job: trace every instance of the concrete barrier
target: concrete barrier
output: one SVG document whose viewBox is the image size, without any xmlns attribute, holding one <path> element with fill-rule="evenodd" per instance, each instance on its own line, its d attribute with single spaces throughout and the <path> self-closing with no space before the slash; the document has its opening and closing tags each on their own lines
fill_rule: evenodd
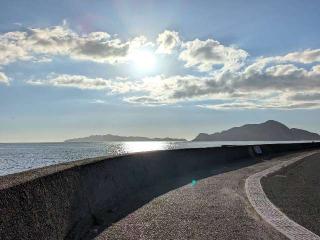
<svg viewBox="0 0 320 240">
<path fill-rule="evenodd" d="M 193 178 L 197 179 L 206 177 L 219 172 L 219 167 L 229 166 L 229 170 L 258 162 L 256 156 L 266 156 L 293 151 L 297 151 L 320 147 L 320 143 L 299 143 L 297 144 L 279 144 L 259 145 L 261 152 L 252 146 L 228 146 L 213 148 L 206 148 L 171 150 L 149 152 L 132 154 L 114 157 L 89 159 L 51 166 L 11 175 L 0 177 L 0 239 L 88 239 L 107 226 L 141 206 L 155 197 L 168 191 L 191 182 Z"/>
</svg>

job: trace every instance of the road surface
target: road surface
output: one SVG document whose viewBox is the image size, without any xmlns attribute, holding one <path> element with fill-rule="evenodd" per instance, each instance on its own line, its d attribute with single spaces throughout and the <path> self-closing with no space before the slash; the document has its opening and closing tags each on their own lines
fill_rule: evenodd
<svg viewBox="0 0 320 240">
<path fill-rule="evenodd" d="M 296 153 L 260 162 L 256 164 L 230 171 L 227 166 L 224 173 L 217 174 L 207 178 L 195 181 L 190 180 L 190 184 L 171 191 L 154 199 L 148 203 L 109 227 L 95 238 L 98 239 L 194 239 L 287 239 L 282 234 L 278 232 L 260 218 L 250 204 L 246 196 L 244 185 L 246 178 L 255 173 L 275 165 L 283 161 L 300 155 Z"/>
<path fill-rule="evenodd" d="M 269 199 L 284 213 L 293 220 L 318 235 L 320 235 L 320 159 L 320 154 L 315 154 L 279 171 L 267 178 L 262 179 L 262 186 Z"/>
</svg>

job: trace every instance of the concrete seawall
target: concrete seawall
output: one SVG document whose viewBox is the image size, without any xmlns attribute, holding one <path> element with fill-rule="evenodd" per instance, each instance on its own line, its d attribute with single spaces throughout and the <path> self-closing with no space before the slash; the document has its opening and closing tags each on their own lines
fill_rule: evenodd
<svg viewBox="0 0 320 240">
<path fill-rule="evenodd" d="M 212 170 L 227 165 L 238 167 L 242 165 L 254 164 L 259 159 L 258 155 L 267 156 L 289 152 L 320 148 L 320 143 L 298 143 L 296 144 L 280 144 L 260 145 L 260 149 L 252 146 L 230 146 L 213 148 L 170 150 L 131 154 L 117 157 L 89 159 L 37 169 L 26 172 L 0 177 L 0 239 L 78 239 L 89 238 L 102 228 L 107 226 L 141 206 L 155 197 L 172 189 L 189 183 L 191 179 L 203 178 L 212 175 Z"/>
</svg>

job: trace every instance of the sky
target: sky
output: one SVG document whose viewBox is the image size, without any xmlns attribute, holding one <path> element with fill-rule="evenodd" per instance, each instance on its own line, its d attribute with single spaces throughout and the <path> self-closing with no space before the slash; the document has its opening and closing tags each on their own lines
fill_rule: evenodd
<svg viewBox="0 0 320 240">
<path fill-rule="evenodd" d="M 194 138 L 200 132 L 210 133 L 249 123 L 259 123 L 271 119 L 280 121 L 291 127 L 301 128 L 320 133 L 320 33 L 319 29 L 320 15 L 320 1 L 281 0 L 195 1 L 188 0 L 152 1 L 143 0 L 133 1 L 118 0 L 110 1 L 94 1 L 12 0 L 0 2 L 0 142 L 25 142 L 62 141 L 68 138 L 79 137 L 95 134 L 113 134 L 131 136 Z"/>
</svg>

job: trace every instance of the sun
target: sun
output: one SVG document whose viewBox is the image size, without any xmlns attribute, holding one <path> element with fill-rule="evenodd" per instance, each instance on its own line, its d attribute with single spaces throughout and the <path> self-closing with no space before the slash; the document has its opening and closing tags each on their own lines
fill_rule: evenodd
<svg viewBox="0 0 320 240">
<path fill-rule="evenodd" d="M 141 72 L 148 72 L 154 70 L 156 66 L 156 58 L 154 54 L 150 51 L 146 50 L 140 50 L 135 52 L 134 52 L 132 56 L 132 59 L 135 69 Z"/>
</svg>

